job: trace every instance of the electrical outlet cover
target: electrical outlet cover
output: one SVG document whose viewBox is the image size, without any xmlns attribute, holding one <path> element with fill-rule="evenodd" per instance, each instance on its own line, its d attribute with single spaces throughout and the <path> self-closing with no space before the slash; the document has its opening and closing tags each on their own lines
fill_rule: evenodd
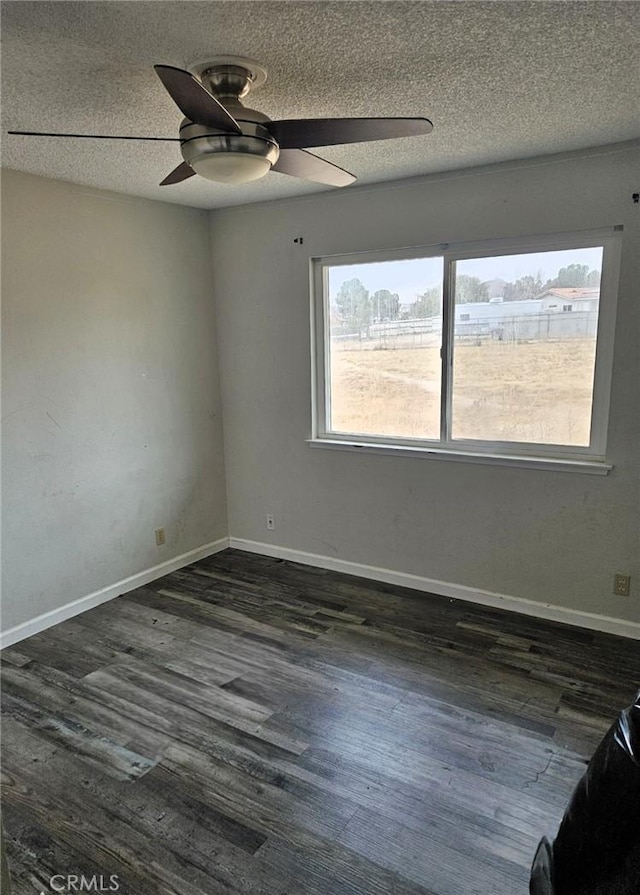
<svg viewBox="0 0 640 895">
<path fill-rule="evenodd" d="M 614 576 L 614 594 L 621 596 L 629 596 L 630 592 L 630 577 L 631 576 L 617 573 Z"/>
</svg>

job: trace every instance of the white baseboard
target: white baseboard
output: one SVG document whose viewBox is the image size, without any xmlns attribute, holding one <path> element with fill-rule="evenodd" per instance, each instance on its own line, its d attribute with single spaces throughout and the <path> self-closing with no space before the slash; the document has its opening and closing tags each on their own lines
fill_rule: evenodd
<svg viewBox="0 0 640 895">
<path fill-rule="evenodd" d="M 171 572 L 225 549 L 229 546 L 229 539 L 225 537 L 214 542 L 209 543 L 128 577 L 114 584 L 80 598 L 11 628 L 0 634 L 0 649 L 9 646 L 121 595 L 151 582 Z"/>
<path fill-rule="evenodd" d="M 466 586 L 392 570 L 358 563 L 270 544 L 231 537 L 228 545 L 233 548 L 339 572 L 448 597 L 460 600 L 588 629 L 640 640 L 640 623 L 577 610 L 509 595 L 480 590 Z"/>
<path fill-rule="evenodd" d="M 275 545 L 231 537 L 225 537 L 190 551 L 13 627 L 0 634 L 0 650 L 13 644 L 183 567 L 230 547 L 245 551 L 287 560 L 438 595 L 588 629 L 640 640 L 640 627 L 639 623 L 478 589 L 439 580 Z"/>
</svg>

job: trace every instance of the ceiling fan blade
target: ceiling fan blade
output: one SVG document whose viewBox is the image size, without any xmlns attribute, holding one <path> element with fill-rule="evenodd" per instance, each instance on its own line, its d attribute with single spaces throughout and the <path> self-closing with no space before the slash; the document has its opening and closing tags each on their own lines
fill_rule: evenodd
<svg viewBox="0 0 640 895">
<path fill-rule="evenodd" d="M 301 148 L 363 142 L 428 134 L 433 130 L 433 124 L 425 118 L 327 118 L 325 119 L 296 119 L 272 121 L 265 125 L 282 149 Z"/>
<path fill-rule="evenodd" d="M 210 127 L 231 133 L 242 134 L 241 128 L 235 120 L 218 100 L 192 75 L 187 71 L 172 66 L 162 65 L 154 65 L 155 70 L 171 97 L 186 117 L 191 121 L 197 124 Z"/>
<path fill-rule="evenodd" d="M 13 135 L 37 136 L 50 137 L 74 138 L 93 139 L 129 140 L 148 141 L 175 142 L 180 142 L 180 138 L 144 137 L 138 136 L 105 135 L 83 134 L 53 133 L 11 130 L 6 133 Z"/>
<path fill-rule="evenodd" d="M 271 167 L 272 171 L 338 187 L 346 186 L 357 180 L 354 175 L 328 161 L 313 154 L 300 149 L 281 149 L 277 163 Z"/>
<path fill-rule="evenodd" d="M 170 174 L 161 181 L 160 186 L 176 184 L 185 180 L 195 175 L 196 172 L 185 162 L 183 162 L 175 168 Z"/>
</svg>

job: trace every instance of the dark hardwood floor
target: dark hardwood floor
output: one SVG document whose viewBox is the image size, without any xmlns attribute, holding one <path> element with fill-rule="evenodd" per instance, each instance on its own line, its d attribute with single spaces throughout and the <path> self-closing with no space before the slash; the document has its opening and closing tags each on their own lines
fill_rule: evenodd
<svg viewBox="0 0 640 895">
<path fill-rule="evenodd" d="M 620 709 L 631 702 L 640 679 L 640 644 L 241 552 L 226 550 L 11 647 L 3 652 L 3 817 L 15 895 L 49 892 L 51 875 L 117 875 L 121 895 L 513 895 L 527 892 L 528 869 L 540 836 L 554 831 L 585 762 Z"/>
</svg>

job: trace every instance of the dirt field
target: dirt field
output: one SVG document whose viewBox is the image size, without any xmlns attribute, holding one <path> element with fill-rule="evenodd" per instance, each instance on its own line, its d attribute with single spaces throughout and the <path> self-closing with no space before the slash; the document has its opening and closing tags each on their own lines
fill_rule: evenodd
<svg viewBox="0 0 640 895">
<path fill-rule="evenodd" d="M 512 343 L 488 341 L 478 345 L 462 343 L 455 346 L 454 360 L 453 437 L 579 445 L 588 445 L 595 350 L 595 341 L 588 339 Z M 439 438 L 440 392 L 440 351 L 435 347 L 364 350 L 338 344 L 332 352 L 332 426 L 334 431 L 430 438 Z"/>
</svg>

